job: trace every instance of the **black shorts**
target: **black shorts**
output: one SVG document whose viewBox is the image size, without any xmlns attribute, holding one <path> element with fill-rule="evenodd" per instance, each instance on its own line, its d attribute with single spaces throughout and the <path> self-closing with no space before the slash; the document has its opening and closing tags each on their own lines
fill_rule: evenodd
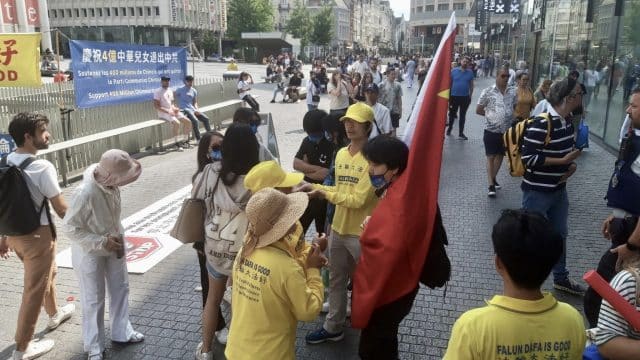
<svg viewBox="0 0 640 360">
<path fill-rule="evenodd" d="M 504 155 L 505 151 L 503 140 L 503 133 L 496 133 L 486 130 L 484 130 L 483 140 L 485 148 L 485 153 L 487 156 L 498 155 Z"/>
<path fill-rule="evenodd" d="M 399 127 L 399 121 L 401 117 L 401 115 L 396 113 L 391 112 L 390 115 L 391 120 L 393 128 L 396 129 Z"/>
</svg>

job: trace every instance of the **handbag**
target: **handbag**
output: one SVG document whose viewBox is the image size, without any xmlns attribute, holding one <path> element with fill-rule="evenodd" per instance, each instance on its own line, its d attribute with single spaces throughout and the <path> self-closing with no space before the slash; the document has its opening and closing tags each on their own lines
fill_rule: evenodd
<svg viewBox="0 0 640 360">
<path fill-rule="evenodd" d="M 588 126 L 584 121 L 582 118 L 578 126 L 578 130 L 577 132 L 575 144 L 576 148 L 581 149 L 590 147 L 589 146 L 589 128 Z"/>
<path fill-rule="evenodd" d="M 204 200 L 196 198 L 192 196 L 192 197 L 184 200 L 177 219 L 174 226 L 170 232 L 170 236 L 184 243 L 191 243 L 204 240 L 205 234 L 204 224 L 206 215 L 206 205 Z M 203 173 L 194 193 L 197 195 L 206 177 Z"/>
<path fill-rule="evenodd" d="M 312 102 L 320 102 L 320 96 L 318 95 L 312 95 Z"/>
</svg>

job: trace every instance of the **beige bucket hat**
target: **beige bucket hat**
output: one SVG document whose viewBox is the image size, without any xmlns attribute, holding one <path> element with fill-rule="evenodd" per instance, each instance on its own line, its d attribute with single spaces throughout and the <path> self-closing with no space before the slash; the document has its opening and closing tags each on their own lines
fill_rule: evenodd
<svg viewBox="0 0 640 360">
<path fill-rule="evenodd" d="M 138 179 L 141 173 L 141 164 L 130 156 L 127 152 L 117 149 L 107 150 L 102 156 L 99 163 L 94 171 L 94 178 L 100 185 L 107 186 L 124 186 Z"/>
</svg>

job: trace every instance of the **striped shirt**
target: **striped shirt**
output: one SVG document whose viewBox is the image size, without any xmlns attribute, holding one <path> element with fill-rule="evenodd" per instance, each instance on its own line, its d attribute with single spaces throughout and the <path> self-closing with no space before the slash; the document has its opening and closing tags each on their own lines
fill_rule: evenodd
<svg viewBox="0 0 640 360">
<path fill-rule="evenodd" d="M 574 149 L 574 128 L 571 122 L 564 119 L 557 113 L 553 107 L 549 107 L 549 113 L 551 117 L 551 131 L 550 142 L 545 146 L 545 140 L 547 135 L 548 127 L 547 119 L 541 116 L 536 117 L 534 122 L 527 129 L 524 134 L 523 145 L 521 153 L 522 161 L 525 163 L 526 169 L 521 187 L 524 190 L 530 190 L 546 192 L 550 192 L 565 188 L 566 182 L 560 183 L 560 178 L 568 171 L 569 165 L 563 165 L 545 166 L 544 164 L 547 157 L 554 158 L 562 158 Z"/>
<path fill-rule="evenodd" d="M 596 339 L 596 344 L 599 346 L 618 336 L 626 337 L 637 340 L 640 339 L 640 332 L 634 331 L 632 326 L 623 318 L 621 314 L 617 311 L 605 300 L 603 300 L 600 310 L 598 321 Z M 622 297 L 640 312 L 640 308 L 636 302 L 636 278 L 630 271 L 624 270 L 615 275 L 610 284 Z"/>
</svg>

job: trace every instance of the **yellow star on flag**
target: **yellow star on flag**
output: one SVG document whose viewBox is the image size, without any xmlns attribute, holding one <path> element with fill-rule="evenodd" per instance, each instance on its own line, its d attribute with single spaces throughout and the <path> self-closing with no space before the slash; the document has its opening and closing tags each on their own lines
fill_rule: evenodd
<svg viewBox="0 0 640 360">
<path fill-rule="evenodd" d="M 437 94 L 438 96 L 443 98 L 447 100 L 449 99 L 450 91 L 450 89 L 447 89 L 442 91 Z"/>
</svg>

